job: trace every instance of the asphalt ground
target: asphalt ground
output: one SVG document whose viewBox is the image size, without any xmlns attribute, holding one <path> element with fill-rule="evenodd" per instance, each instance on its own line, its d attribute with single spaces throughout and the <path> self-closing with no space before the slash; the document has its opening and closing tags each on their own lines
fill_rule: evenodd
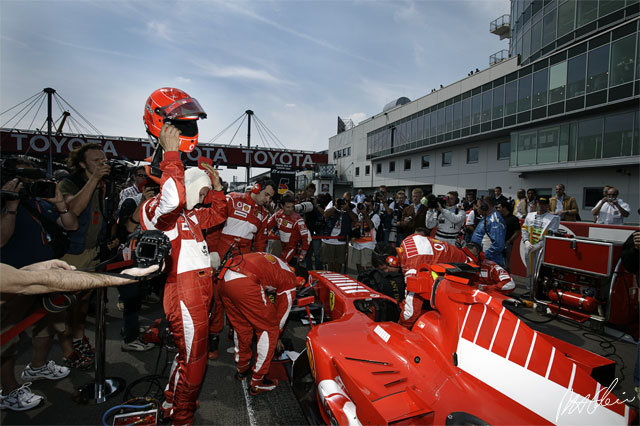
<svg viewBox="0 0 640 426">
<path fill-rule="evenodd" d="M 249 395 L 247 391 L 247 379 L 241 383 L 234 378 L 235 369 L 232 353 L 226 352 L 233 344 L 222 334 L 220 348 L 220 358 L 214 361 L 208 361 L 208 367 L 199 397 L 199 407 L 195 415 L 195 424 L 220 425 L 283 425 L 306 424 L 305 419 L 288 383 L 280 383 L 274 391 L 256 396 Z M 93 380 L 93 371 L 73 370 L 67 378 L 57 381 L 40 380 L 33 383 L 31 390 L 45 396 L 45 401 L 35 408 L 25 412 L 1 411 L 0 424 L 7 425 L 100 425 L 103 414 L 110 408 L 124 402 L 125 392 L 120 392 L 101 404 L 78 404 L 71 399 L 75 389 Z M 535 329 L 615 360 L 617 364 L 615 376 L 618 380 L 612 391 L 621 399 L 632 400 L 635 395 L 632 376 L 637 356 L 637 347 L 635 343 L 593 332 L 588 326 L 556 319 L 544 324 L 533 324 L 529 320 L 544 320 L 550 317 L 540 315 L 531 309 L 520 310 L 524 319 Z M 160 347 L 144 353 L 121 352 L 120 348 L 121 340 L 122 313 L 116 309 L 117 293 L 116 289 L 108 289 L 108 298 L 106 360 L 106 376 L 123 378 L 128 385 L 147 376 L 158 374 L 164 375 L 156 383 L 155 387 L 147 382 L 134 386 L 131 390 L 135 396 L 160 391 L 159 386 L 165 386 L 170 363 L 175 353 L 163 349 L 158 363 Z M 284 336 L 292 341 L 295 350 L 302 351 L 308 326 L 292 319 L 287 326 Z M 30 359 L 31 353 L 30 337 L 22 333 L 16 371 L 17 378 Z M 162 318 L 162 304 L 143 305 L 140 321 L 142 325 L 149 325 L 157 318 Z M 61 364 L 62 352 L 55 342 L 48 357 Z M 87 335 L 94 344 L 95 319 L 89 316 L 87 323 Z M 638 398 L 629 403 L 638 411 Z M 520 284 L 515 293 L 525 293 Z"/>
</svg>

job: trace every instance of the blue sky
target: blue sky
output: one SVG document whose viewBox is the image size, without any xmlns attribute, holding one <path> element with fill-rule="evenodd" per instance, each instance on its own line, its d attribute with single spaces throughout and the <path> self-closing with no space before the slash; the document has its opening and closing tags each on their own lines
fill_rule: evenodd
<svg viewBox="0 0 640 426">
<path fill-rule="evenodd" d="M 181 88 L 200 101 L 209 117 L 199 123 L 201 143 L 208 141 L 250 108 L 289 149 L 326 150 L 329 137 L 335 134 L 337 116 L 359 121 L 380 112 L 386 103 L 403 95 L 415 100 L 442 84 L 447 85 L 465 77 L 471 69 L 488 67 L 489 55 L 509 46 L 488 31 L 490 21 L 509 11 L 509 0 L 341 1 L 148 1 L 0 0 L 0 112 L 9 108 L 46 87 L 52 87 L 105 135 L 145 137 L 142 114 L 145 101 L 152 91 L 165 85 Z M 227 132 L 215 142 L 228 144 L 234 132 Z M 242 129 L 233 143 L 245 143 L 246 129 Z M 44 118 L 35 120 L 34 127 L 41 126 Z M 10 117 L 0 116 L 0 126 Z M 256 135 L 254 143 L 265 145 Z M 28 127 L 25 119 L 20 127 Z"/>
</svg>

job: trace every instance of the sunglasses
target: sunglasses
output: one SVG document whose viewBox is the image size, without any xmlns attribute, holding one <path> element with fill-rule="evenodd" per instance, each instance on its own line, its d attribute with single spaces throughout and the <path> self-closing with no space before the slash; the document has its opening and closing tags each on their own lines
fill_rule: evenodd
<svg viewBox="0 0 640 426">
<path fill-rule="evenodd" d="M 148 176 L 145 174 L 136 174 L 135 176 L 140 178 L 144 178 Z"/>
</svg>

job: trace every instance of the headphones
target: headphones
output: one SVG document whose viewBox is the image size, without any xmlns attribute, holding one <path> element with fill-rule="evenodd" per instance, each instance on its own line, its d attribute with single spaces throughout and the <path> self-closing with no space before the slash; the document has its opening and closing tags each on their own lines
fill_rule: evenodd
<svg viewBox="0 0 640 426">
<path fill-rule="evenodd" d="M 257 182 L 252 186 L 251 191 L 251 193 L 256 195 L 260 193 L 262 190 L 263 189 L 262 184 L 261 184 Z"/>
</svg>

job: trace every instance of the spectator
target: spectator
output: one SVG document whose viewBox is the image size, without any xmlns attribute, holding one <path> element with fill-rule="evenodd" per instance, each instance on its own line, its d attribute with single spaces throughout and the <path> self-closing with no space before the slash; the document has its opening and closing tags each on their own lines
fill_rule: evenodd
<svg viewBox="0 0 640 426">
<path fill-rule="evenodd" d="M 603 199 L 607 198 L 608 196 L 608 191 L 611 186 L 609 185 L 605 185 L 603 188 Z M 599 215 L 595 214 L 593 216 L 593 222 L 596 223 Z"/>
<path fill-rule="evenodd" d="M 502 190 L 501 186 L 496 186 L 494 189 L 493 202 L 494 200 L 494 206 L 497 206 L 500 202 L 504 202 L 508 199 L 502 194 Z"/>
<path fill-rule="evenodd" d="M 314 196 L 316 189 L 314 184 L 310 182 L 305 189 L 304 194 L 304 199 L 301 199 L 301 202 L 306 201 L 312 203 L 313 207 L 311 211 L 304 214 L 305 223 L 310 233 L 312 240 L 305 260 L 307 270 L 320 270 L 324 269 L 324 262 L 321 254 L 322 240 L 312 237 L 322 235 L 325 226 L 323 213 L 327 203 L 332 198 L 327 194 L 321 194 L 317 197 Z"/>
<path fill-rule="evenodd" d="M 521 234 L 520 220 L 512 214 L 513 207 L 509 201 L 499 203 L 497 209 L 504 219 L 506 227 L 505 244 L 504 254 L 505 264 L 505 269 L 510 272 L 510 259 L 514 242 Z"/>
<path fill-rule="evenodd" d="M 127 187 L 120 191 L 118 209 L 117 207 L 116 215 L 118 215 L 120 209 L 123 203 L 126 199 L 131 198 L 139 205 L 142 195 L 142 190 L 143 186 L 148 179 L 144 166 L 137 166 L 133 171 L 131 176 L 133 183 L 131 186 Z"/>
<path fill-rule="evenodd" d="M 547 197 L 539 196 L 537 200 L 537 211 L 529 213 L 524 220 L 522 228 L 522 239 L 521 250 L 526 254 L 527 274 L 531 279 L 533 276 L 533 269 L 537 262 L 537 256 L 544 244 L 544 236 L 550 233 L 557 232 L 559 225 L 559 217 L 549 211 L 549 201 Z M 530 281 L 527 285 L 527 289 L 531 288 Z"/>
<path fill-rule="evenodd" d="M 327 264 L 328 270 L 341 273 L 345 262 L 346 250 L 346 243 L 351 231 L 351 224 L 359 219 L 352 211 L 350 205 L 344 198 L 334 200 L 336 202 L 328 204 L 323 214 L 326 224 L 322 235 L 338 238 L 322 239 L 322 258 Z"/>
<path fill-rule="evenodd" d="M 354 200 L 355 203 L 363 203 L 365 199 L 365 195 L 363 191 L 363 189 L 358 189 L 358 192 L 355 197 Z"/>
<path fill-rule="evenodd" d="M 381 194 L 382 198 L 383 199 L 387 201 L 389 203 L 393 201 L 392 197 L 389 197 L 388 190 L 386 185 L 380 185 L 378 191 Z"/>
<path fill-rule="evenodd" d="M 629 216 L 630 212 L 630 206 L 620 198 L 618 198 L 619 192 L 617 188 L 613 187 L 609 187 L 607 191 L 607 196 L 600 200 L 596 206 L 592 209 L 592 213 L 596 218 L 596 223 L 603 224 L 622 225 L 625 218 Z"/>
<path fill-rule="evenodd" d="M 517 197 L 514 206 L 513 211 L 513 215 L 519 219 L 525 218 L 527 209 L 526 204 L 526 191 L 523 189 L 519 189 L 517 192 Z"/>
<path fill-rule="evenodd" d="M 464 224 L 466 216 L 466 212 L 458 207 L 458 195 L 457 191 L 451 191 L 447 193 L 446 205 L 444 207 L 440 202 L 436 201 L 436 207 L 428 208 L 426 216 L 426 227 L 430 230 L 437 227 L 436 234 L 436 238 L 452 245 L 456 244 L 460 230 Z"/>
<path fill-rule="evenodd" d="M 105 179 L 110 173 L 110 167 L 106 163 L 106 157 L 101 145 L 94 143 L 88 143 L 72 151 L 68 159 L 68 164 L 73 173 L 67 178 L 61 181 L 60 188 L 66 202 L 72 212 L 78 216 L 79 226 L 78 230 L 68 233 L 69 239 L 69 249 L 62 259 L 79 269 L 91 268 L 98 263 L 100 254 L 100 245 L 105 243 L 110 251 L 120 242 L 111 240 L 111 230 L 106 228 L 108 219 L 103 216 L 105 198 L 112 194 L 106 194 L 107 188 Z M 93 358 L 94 351 L 85 335 L 84 330 L 91 292 L 88 291 L 78 295 L 77 302 L 70 307 L 67 325 L 68 329 L 72 336 L 74 350 L 88 358 Z M 73 365 L 78 360 L 67 360 Z"/>
<path fill-rule="evenodd" d="M 474 206 L 473 204 L 466 212 L 466 216 L 464 226 L 465 237 L 464 238 L 465 242 L 470 242 L 477 225 L 480 220 L 482 216 L 477 210 L 478 202 L 476 199 Z"/>
<path fill-rule="evenodd" d="M 123 305 L 123 341 L 121 345 L 121 350 L 139 352 L 151 350 L 155 345 L 143 341 L 139 338 L 140 330 L 139 317 L 143 299 L 146 289 L 146 283 L 139 281 L 130 284 L 118 287 L 119 299 Z M 118 214 L 117 236 L 120 241 L 127 241 L 129 234 L 139 229 L 140 207 L 146 200 L 154 197 L 159 191 L 159 187 L 153 180 L 148 179 L 141 182 L 142 192 L 138 195 L 132 190 L 128 191 L 132 196 L 121 201 Z M 121 194 L 125 193 L 130 187 L 124 189 Z"/>
<path fill-rule="evenodd" d="M 423 191 L 419 187 L 412 190 L 412 204 L 407 207 L 403 210 L 402 220 L 398 225 L 399 230 L 406 235 L 412 235 L 417 227 L 422 227 L 426 220 L 426 215 L 427 209 L 421 202 L 423 195 Z"/>
<path fill-rule="evenodd" d="M 483 217 L 479 222 L 475 230 L 471 241 L 481 245 L 487 259 L 491 260 L 501 266 L 504 264 L 503 253 L 505 242 L 506 226 L 503 218 L 495 209 L 493 203 L 493 198 L 489 197 L 484 197 L 478 201 L 478 211 L 482 213 Z"/>
<path fill-rule="evenodd" d="M 372 211 L 379 215 L 380 221 L 376 234 L 376 242 L 386 244 L 388 240 L 393 217 L 393 212 L 390 207 L 390 201 L 381 191 L 376 191 L 374 194 Z"/>
<path fill-rule="evenodd" d="M 364 202 L 357 205 L 358 216 L 355 225 L 355 234 L 350 242 L 349 253 L 349 266 L 353 269 L 357 269 L 358 273 L 362 273 L 364 269 L 370 267 L 373 253 L 376 243 L 376 234 L 381 221 L 380 217 L 373 209 L 373 198 L 367 197 Z"/>
<path fill-rule="evenodd" d="M 385 229 L 385 241 L 386 241 L 393 246 L 399 246 L 406 236 L 398 226 L 402 221 L 403 211 L 408 205 L 408 201 L 406 197 L 406 194 L 402 189 L 396 193 L 395 200 L 389 204 L 389 209 L 391 210 L 391 214 L 386 216 L 386 218 L 390 218 L 390 223 L 389 230 Z"/>
<path fill-rule="evenodd" d="M 476 196 L 475 192 L 471 191 L 468 191 L 466 195 L 463 204 L 463 209 L 467 212 L 474 207 L 475 204 L 477 203 Z"/>
<path fill-rule="evenodd" d="M 537 192 L 534 188 L 527 189 L 527 194 L 526 198 L 525 203 L 519 203 L 519 209 L 520 219 L 524 218 L 529 213 L 537 211 Z"/>
<path fill-rule="evenodd" d="M 549 207 L 551 212 L 559 216 L 560 220 L 569 221 L 576 221 L 579 217 L 579 211 L 577 203 L 574 197 L 568 196 L 565 192 L 565 188 L 564 184 L 558 184 L 555 188 L 556 196 L 551 198 Z"/>
</svg>

